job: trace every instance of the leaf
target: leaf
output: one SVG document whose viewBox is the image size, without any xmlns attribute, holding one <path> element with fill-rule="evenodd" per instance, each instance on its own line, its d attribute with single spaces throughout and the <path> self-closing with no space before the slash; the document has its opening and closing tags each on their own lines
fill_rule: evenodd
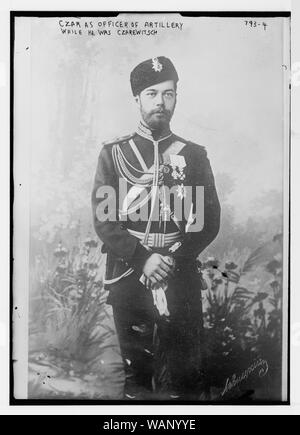
<svg viewBox="0 0 300 435">
<path fill-rule="evenodd" d="M 274 259 L 273 260 L 269 262 L 266 266 L 266 270 L 271 274 L 276 275 L 280 269 L 281 268 L 281 264 L 278 260 Z"/>
<path fill-rule="evenodd" d="M 64 282 L 72 284 L 76 284 L 76 280 L 73 278 L 69 276 L 68 277 L 64 277 L 59 280 L 62 282 Z"/>
<path fill-rule="evenodd" d="M 260 292 L 253 298 L 252 302 L 255 303 L 260 302 L 265 299 L 269 296 L 269 294 L 264 292 Z"/>
<path fill-rule="evenodd" d="M 250 255 L 245 262 L 243 268 L 242 266 L 241 274 L 244 274 L 251 271 L 253 268 L 261 264 L 265 258 L 265 251 L 264 246 L 260 246 L 250 254 Z"/>
<path fill-rule="evenodd" d="M 234 291 L 232 295 L 232 301 L 234 302 L 239 301 L 248 300 L 253 298 L 254 293 L 247 290 L 242 290 L 238 289 Z"/>
<path fill-rule="evenodd" d="M 250 291 L 246 288 L 242 286 L 237 286 L 239 287 L 236 287 L 235 291 L 237 292 L 241 292 L 251 294 L 252 294 L 254 293 Z"/>
<path fill-rule="evenodd" d="M 230 270 L 236 269 L 238 266 L 238 265 L 231 261 L 232 262 L 226 262 L 225 265 L 225 269 Z"/>
<path fill-rule="evenodd" d="M 276 308 L 277 304 L 276 300 L 273 298 L 269 298 L 269 301 L 271 305 L 275 308 Z"/>
<path fill-rule="evenodd" d="M 62 293 L 64 294 L 64 293 L 69 291 L 70 293 L 73 290 L 78 291 L 78 287 L 76 285 L 72 284 L 71 284 L 67 286 L 63 289 Z"/>
<path fill-rule="evenodd" d="M 240 276 L 239 274 L 230 270 L 227 270 L 226 275 L 227 273 L 227 278 L 230 282 L 237 283 L 239 282 Z"/>
</svg>

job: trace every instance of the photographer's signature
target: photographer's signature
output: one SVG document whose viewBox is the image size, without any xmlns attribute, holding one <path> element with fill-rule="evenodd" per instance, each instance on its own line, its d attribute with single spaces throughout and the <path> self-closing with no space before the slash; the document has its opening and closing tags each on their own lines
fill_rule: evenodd
<svg viewBox="0 0 300 435">
<path fill-rule="evenodd" d="M 252 373 L 258 369 L 258 376 L 260 377 L 264 377 L 268 372 L 269 367 L 268 364 L 267 360 L 260 358 L 259 358 L 256 360 L 246 369 L 239 375 L 234 374 L 230 377 L 232 378 L 227 378 L 225 387 L 222 393 L 221 392 L 221 396 L 223 396 L 231 390 L 239 385 L 244 381 L 248 379 L 248 378 Z"/>
</svg>

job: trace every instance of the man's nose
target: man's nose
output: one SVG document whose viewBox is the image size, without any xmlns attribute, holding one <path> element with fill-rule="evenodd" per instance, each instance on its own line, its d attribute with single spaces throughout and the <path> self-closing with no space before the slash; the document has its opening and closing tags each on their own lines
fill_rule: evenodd
<svg viewBox="0 0 300 435">
<path fill-rule="evenodd" d="M 156 95 L 156 105 L 160 106 L 163 105 L 164 105 L 163 95 L 159 93 Z"/>
</svg>

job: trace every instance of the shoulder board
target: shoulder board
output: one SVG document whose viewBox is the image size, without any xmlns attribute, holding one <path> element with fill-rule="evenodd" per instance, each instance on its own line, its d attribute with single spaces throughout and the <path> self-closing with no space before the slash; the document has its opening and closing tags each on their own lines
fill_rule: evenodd
<svg viewBox="0 0 300 435">
<path fill-rule="evenodd" d="M 201 151 L 206 152 L 206 148 L 203 146 L 188 140 L 182 138 L 176 135 L 176 138 L 181 141 L 187 145 L 191 145 L 196 147 L 200 149 Z"/>
<path fill-rule="evenodd" d="M 203 146 L 198 144 L 191 141 L 187 141 L 188 144 L 191 145 L 192 145 L 200 149 L 201 151 L 206 152 L 206 148 Z"/>
<path fill-rule="evenodd" d="M 106 145 L 110 145 L 122 142 L 127 141 L 134 137 L 135 133 L 135 132 L 124 136 L 116 137 L 114 139 L 102 142 L 103 146 Z"/>
</svg>

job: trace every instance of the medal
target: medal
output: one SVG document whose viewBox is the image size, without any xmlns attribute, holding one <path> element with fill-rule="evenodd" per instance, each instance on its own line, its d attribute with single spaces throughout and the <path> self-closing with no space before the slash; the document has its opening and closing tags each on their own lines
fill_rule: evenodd
<svg viewBox="0 0 300 435">
<path fill-rule="evenodd" d="M 174 180 L 178 180 L 183 181 L 185 178 L 184 169 L 186 166 L 186 164 L 184 156 L 178 155 L 172 155 L 171 153 L 170 158 L 170 165 L 172 169 L 172 173 L 171 174 Z"/>
<path fill-rule="evenodd" d="M 186 192 L 185 187 L 182 183 L 181 185 L 178 185 L 176 190 L 177 192 L 177 196 L 181 199 L 182 199 L 186 196 Z"/>
</svg>

